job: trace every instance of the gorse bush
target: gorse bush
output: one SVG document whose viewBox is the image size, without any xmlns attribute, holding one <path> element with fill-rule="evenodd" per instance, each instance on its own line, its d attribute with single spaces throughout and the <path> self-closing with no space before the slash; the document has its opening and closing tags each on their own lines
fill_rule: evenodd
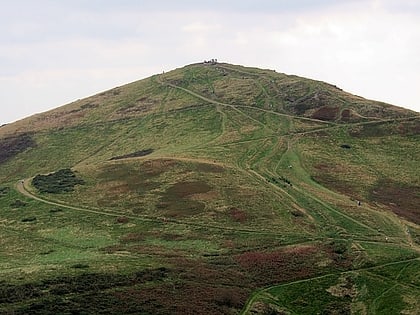
<svg viewBox="0 0 420 315">
<path fill-rule="evenodd" d="M 33 179 L 32 183 L 40 192 L 45 193 L 60 193 L 73 191 L 76 185 L 83 185 L 84 181 L 76 177 L 75 173 L 70 169 L 60 169 L 62 170 L 46 175 L 38 175 Z"/>
</svg>

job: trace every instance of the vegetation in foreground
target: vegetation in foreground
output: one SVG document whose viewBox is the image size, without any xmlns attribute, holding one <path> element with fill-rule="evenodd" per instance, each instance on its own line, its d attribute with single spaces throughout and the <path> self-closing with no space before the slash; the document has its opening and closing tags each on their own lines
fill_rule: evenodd
<svg viewBox="0 0 420 315">
<path fill-rule="evenodd" d="M 0 136 L 0 274 L 0 314 L 110 313 L 175 314 L 416 314 L 420 292 L 419 244 L 420 232 L 418 151 L 420 122 L 416 113 L 350 95 L 329 84 L 263 70 L 222 64 L 204 65 L 197 64 L 127 85 L 2 128 Z"/>
</svg>

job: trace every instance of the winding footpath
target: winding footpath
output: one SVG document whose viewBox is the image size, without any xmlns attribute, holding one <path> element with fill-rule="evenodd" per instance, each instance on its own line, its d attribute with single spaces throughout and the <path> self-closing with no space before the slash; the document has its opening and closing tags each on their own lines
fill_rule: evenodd
<svg viewBox="0 0 420 315">
<path fill-rule="evenodd" d="M 326 278 L 334 276 L 339 276 L 359 272 L 373 270 L 379 268 L 400 264 L 407 263 L 415 261 L 420 261 L 420 257 L 415 257 L 417 258 L 406 259 L 382 264 L 374 266 L 360 268 L 341 272 L 325 274 L 323 275 L 313 277 L 275 285 L 260 289 L 254 292 L 248 300 L 239 315 L 244 315 L 248 314 L 250 310 L 253 305 L 262 295 L 275 288 L 279 288 L 312 281 L 315 280 Z M 420 289 L 420 287 L 413 285 L 405 284 L 407 283 L 398 282 L 399 285 L 407 287 L 416 289 Z"/>
<path fill-rule="evenodd" d="M 104 211 L 81 207 L 74 206 L 63 203 L 42 198 L 34 194 L 28 189 L 29 181 L 31 179 L 24 179 L 16 183 L 15 187 L 18 192 L 31 199 L 50 205 L 68 209 L 75 211 L 107 216 L 114 217 L 122 217 L 145 222 L 154 222 L 160 224 L 176 224 L 199 228 L 203 228 L 217 230 L 224 232 L 229 232 L 259 235 L 269 235 L 269 236 L 281 238 L 282 234 L 266 230 L 256 230 L 244 228 L 235 228 L 210 224 L 203 224 L 194 222 L 178 220 L 170 218 L 159 217 L 141 216 L 126 215 L 126 214 L 110 211 Z M 295 243 L 285 243 L 281 246 L 287 246 L 295 244 L 305 244 L 315 240 L 313 239 Z M 194 159 L 181 158 L 181 160 L 187 160 L 191 161 Z"/>
<path fill-rule="evenodd" d="M 71 205 L 57 201 L 52 201 L 38 196 L 31 191 L 30 186 L 30 179 L 24 179 L 16 183 L 15 187 L 18 192 L 28 198 L 53 206 L 81 212 L 117 218 L 123 216 L 130 219 L 147 222 L 154 222 L 160 224 L 168 223 L 185 225 L 193 227 L 202 228 L 213 229 L 225 232 L 245 233 L 259 235 L 268 235 L 281 238 L 281 234 L 269 231 L 248 229 L 244 228 L 240 229 L 209 224 L 202 224 L 193 222 L 155 217 L 128 215 L 109 210 L 103 211 L 99 209 L 88 208 Z M 232 109 L 251 119 L 264 127 L 268 127 L 266 125 L 240 110 L 240 108 L 261 111 L 275 115 L 315 122 L 324 124 L 326 126 L 312 130 L 287 134 L 282 136 L 292 135 L 299 136 L 328 129 L 335 129 L 349 126 L 375 124 L 390 121 L 401 121 L 413 119 L 413 117 L 375 121 L 362 122 L 342 125 L 309 118 L 290 115 L 255 107 L 243 105 L 234 105 L 225 103 L 210 99 L 191 90 L 163 81 L 158 76 L 158 82 L 163 85 L 183 91 L 197 98 L 212 104 Z M 326 274 L 310 278 L 297 280 L 260 289 L 254 292 L 250 297 L 241 312 L 241 314 L 248 314 L 255 302 L 263 295 L 274 288 L 292 285 L 311 281 L 319 279 L 351 273 L 371 270 L 377 268 L 416 261 L 420 261 L 420 257 L 409 259 L 396 261 L 375 266 L 340 272 Z M 373 228 L 358 220 L 334 208 L 313 195 L 307 195 L 307 197 L 329 209 L 329 210 L 359 226 L 374 232 Z M 242 170 L 261 181 L 266 183 L 266 178 L 261 174 L 253 169 L 242 168 Z M 172 159 L 208 163 L 208 161 L 203 160 L 178 157 L 166 157 Z M 297 203 L 296 199 L 286 191 L 275 185 L 270 184 L 293 201 Z M 288 140 L 287 147 L 287 151 L 291 149 L 291 144 Z M 299 245 L 300 243 L 295 243 L 291 244 L 281 244 L 285 246 L 294 245 Z M 302 194 L 305 194 L 300 188 L 294 188 Z M 412 247 L 413 242 L 408 234 L 408 236 Z"/>
</svg>

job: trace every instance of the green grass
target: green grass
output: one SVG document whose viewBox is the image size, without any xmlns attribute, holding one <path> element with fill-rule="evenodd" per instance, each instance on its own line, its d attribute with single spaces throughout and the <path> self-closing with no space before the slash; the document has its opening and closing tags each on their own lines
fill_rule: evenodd
<svg viewBox="0 0 420 315">
<path fill-rule="evenodd" d="M 359 314 L 415 314 L 419 292 L 418 274 L 419 218 L 416 208 L 420 175 L 418 169 L 418 118 L 405 118 L 415 113 L 350 95 L 328 84 L 264 70 L 223 64 L 215 66 L 195 64 L 111 90 L 2 129 L 2 133 L 25 130 L 36 144 L 23 149 L 8 139 L 0 143 L 8 149 L 7 159 L 0 164 L 0 313 L 54 313 L 83 312 L 233 314 L 244 312 L 308 314 L 341 312 Z M 30 180 L 38 174 L 53 173 L 70 167 L 84 183 L 69 191 L 38 191 Z M 332 107 L 339 114 L 330 121 L 321 121 L 312 117 L 327 118 Z M 19 193 L 22 178 L 32 197 Z M 350 117 L 342 116 L 348 108 Z M 147 271 L 156 276 L 146 278 Z"/>
<path fill-rule="evenodd" d="M 252 302 L 255 308 L 288 312 L 292 314 L 311 314 L 332 312 L 364 314 L 399 314 L 403 312 L 410 314 L 415 314 L 418 303 L 415 298 L 419 293 L 419 287 L 413 286 L 411 279 L 404 279 L 401 275 L 402 271 L 412 275 L 418 275 L 418 260 L 413 260 L 360 271 L 352 271 L 339 274 L 328 275 L 306 280 L 293 282 L 268 288 L 253 297 Z M 253 308 L 250 304 L 248 308 L 251 312 Z M 393 279 L 397 273 L 399 279 Z"/>
</svg>

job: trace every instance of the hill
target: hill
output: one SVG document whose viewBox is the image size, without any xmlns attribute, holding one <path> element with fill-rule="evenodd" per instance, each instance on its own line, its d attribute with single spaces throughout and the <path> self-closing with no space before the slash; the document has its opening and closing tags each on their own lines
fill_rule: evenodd
<svg viewBox="0 0 420 315">
<path fill-rule="evenodd" d="M 3 250 L 0 256 L 0 314 L 90 313 L 199 314 L 338 314 L 400 314 L 416 314 L 420 292 L 420 231 L 419 114 L 402 108 L 354 96 L 330 84 L 266 70 L 227 64 L 202 63 L 191 65 L 110 90 L 0 128 L 0 243 Z"/>
</svg>

